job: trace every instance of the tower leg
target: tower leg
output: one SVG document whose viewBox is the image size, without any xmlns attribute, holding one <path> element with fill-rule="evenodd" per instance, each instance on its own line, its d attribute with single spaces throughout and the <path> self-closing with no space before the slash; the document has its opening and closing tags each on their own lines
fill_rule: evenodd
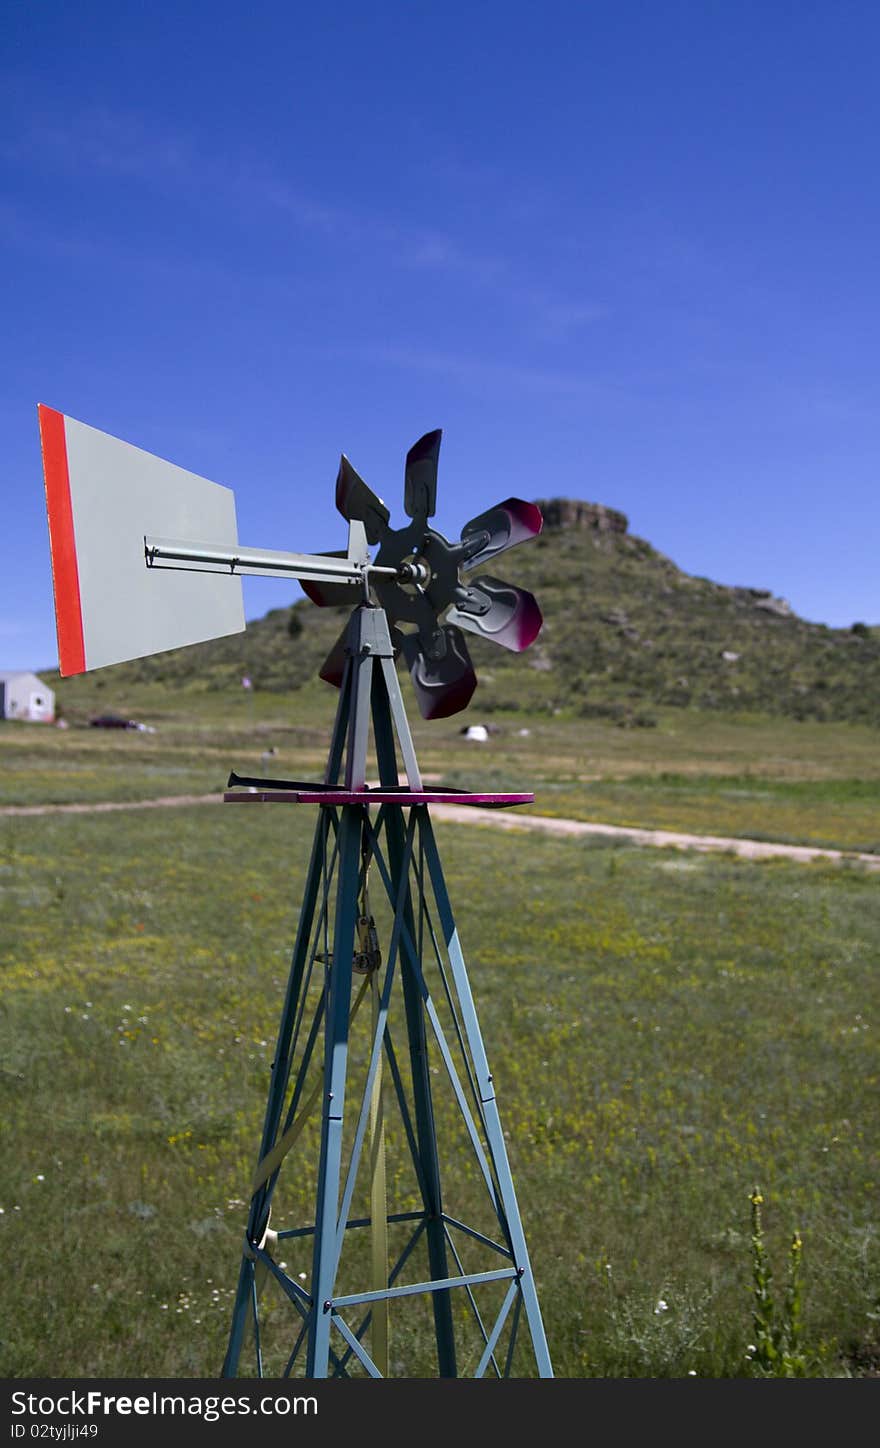
<svg viewBox="0 0 880 1448">
<path fill-rule="evenodd" d="M 331 1319 L 330 1310 L 337 1265 L 337 1226 L 347 1065 L 353 955 L 358 906 L 358 893 L 363 807 L 347 805 L 341 811 L 337 893 L 332 962 L 325 962 L 327 1002 L 325 1042 L 323 1111 L 312 1276 L 312 1302 L 306 1372 L 308 1377 L 326 1378 L 329 1364 Z"/>
<path fill-rule="evenodd" d="M 319 895 L 327 889 L 328 847 L 331 826 L 329 812 L 321 809 L 318 816 L 274 1057 L 260 1151 L 262 1162 L 277 1141 L 291 1069 L 296 1026 L 306 977 L 315 955 L 314 926 Z M 246 1249 L 242 1259 L 229 1343 L 222 1373 L 223 1377 L 234 1377 L 238 1372 L 241 1350 L 251 1315 L 254 1286 L 254 1262 Z M 252 1195 L 246 1232 L 246 1248 L 262 1242 L 267 1227 L 275 1178 L 274 1172 Z M 322 903 L 322 913 L 327 909 L 326 898 Z"/>
<path fill-rule="evenodd" d="M 540 1377 L 552 1377 L 553 1373 L 525 1237 L 515 1193 L 495 1092 L 457 930 L 455 924 L 431 822 L 427 808 L 418 810 L 420 834 L 461 1011 L 464 1031 L 474 1066 L 486 1136 L 494 1168 L 510 1246 L 519 1275 L 519 1285 Z"/>
</svg>

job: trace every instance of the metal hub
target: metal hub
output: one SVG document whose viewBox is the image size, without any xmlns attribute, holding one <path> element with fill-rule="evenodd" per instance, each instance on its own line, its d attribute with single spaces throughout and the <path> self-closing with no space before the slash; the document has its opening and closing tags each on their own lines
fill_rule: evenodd
<svg viewBox="0 0 880 1448">
<path fill-rule="evenodd" d="M 517 652 L 534 642 L 543 620 L 534 595 L 487 574 L 469 577 L 473 569 L 540 532 L 543 520 L 537 506 L 512 497 L 466 523 L 457 542 L 451 542 L 427 523 L 435 511 L 440 430 L 425 435 L 410 450 L 406 458 L 404 504 L 411 521 L 400 530 L 389 527 L 390 511 L 343 455 L 336 484 L 336 506 L 349 523 L 362 524 L 367 542 L 379 545 L 374 564 L 365 563 L 365 577 L 394 630 L 392 638 L 408 664 L 422 715 L 427 718 L 446 717 L 466 707 L 476 687 L 476 677 L 462 631 L 470 632 Z M 303 581 L 303 589 L 318 606 L 356 605 L 362 596 L 355 585 Z M 340 637 L 320 671 L 322 678 L 339 686 L 344 664 L 344 643 Z M 411 626 L 415 632 L 402 632 L 396 625 Z"/>
</svg>

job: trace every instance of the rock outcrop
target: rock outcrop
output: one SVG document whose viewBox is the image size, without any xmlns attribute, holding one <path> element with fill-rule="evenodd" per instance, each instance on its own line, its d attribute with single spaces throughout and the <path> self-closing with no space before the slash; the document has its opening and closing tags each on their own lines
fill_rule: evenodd
<svg viewBox="0 0 880 1448">
<path fill-rule="evenodd" d="M 624 514 L 601 504 L 563 498 L 556 498 L 547 500 L 537 500 L 537 505 L 543 514 L 545 527 L 549 529 L 572 529 L 602 533 L 626 534 L 628 527 L 628 519 Z"/>
</svg>

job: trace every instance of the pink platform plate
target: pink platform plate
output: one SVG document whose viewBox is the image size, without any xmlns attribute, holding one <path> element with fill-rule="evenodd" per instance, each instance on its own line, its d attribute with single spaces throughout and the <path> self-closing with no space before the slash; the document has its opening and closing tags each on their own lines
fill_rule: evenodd
<svg viewBox="0 0 880 1448">
<path fill-rule="evenodd" d="M 230 790 L 224 793 L 224 803 L 276 803 L 280 802 L 329 805 L 376 804 L 422 805 L 444 803 L 493 808 L 501 808 L 534 802 L 534 793 L 471 792 L 442 789 L 414 791 L 406 787 L 369 787 L 356 791 L 324 786 L 299 787 L 292 789 L 250 787 Z"/>
</svg>

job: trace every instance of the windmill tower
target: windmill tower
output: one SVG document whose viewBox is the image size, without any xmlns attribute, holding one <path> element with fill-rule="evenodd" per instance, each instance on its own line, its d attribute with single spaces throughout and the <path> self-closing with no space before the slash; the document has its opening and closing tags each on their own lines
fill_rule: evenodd
<svg viewBox="0 0 880 1448">
<path fill-rule="evenodd" d="M 349 619 L 320 672 L 340 693 L 326 768 L 319 783 L 231 776 L 225 800 L 240 805 L 295 804 L 315 806 L 317 818 L 268 1090 L 223 1376 L 552 1376 L 552 1370 L 496 1094 L 429 809 L 436 802 L 504 807 L 532 801 L 532 794 L 429 789 L 420 774 L 394 662 L 405 659 L 423 718 L 446 718 L 467 706 L 476 686 L 465 631 L 520 651 L 536 638 L 542 619 L 533 596 L 477 569 L 541 530 L 539 509 L 514 498 L 469 521 L 454 544 L 433 529 L 440 433 L 428 433 L 407 453 L 403 528 L 391 529 L 389 510 L 343 456 L 335 497 L 350 532 L 346 552 L 305 556 L 238 547 L 232 494 L 48 408 L 40 408 L 61 672 L 72 673 L 243 629 L 240 574 L 295 577 L 318 606 L 348 606 Z"/>
</svg>

